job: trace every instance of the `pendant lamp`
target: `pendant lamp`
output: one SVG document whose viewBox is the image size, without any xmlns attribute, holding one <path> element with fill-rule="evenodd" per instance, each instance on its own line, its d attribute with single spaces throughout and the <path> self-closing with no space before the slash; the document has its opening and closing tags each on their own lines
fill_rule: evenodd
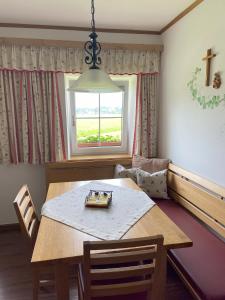
<svg viewBox="0 0 225 300">
<path fill-rule="evenodd" d="M 89 36 L 90 40 L 85 43 L 84 48 L 86 53 L 85 62 L 86 64 L 90 65 L 89 70 L 85 71 L 70 87 L 69 90 L 77 92 L 105 93 L 113 93 L 122 91 L 111 79 L 108 74 L 103 71 L 97 66 L 101 64 L 101 57 L 99 56 L 101 51 L 101 46 L 97 39 L 98 35 L 96 34 L 95 23 L 94 12 L 95 14 L 94 0 L 91 0 L 91 10 L 92 18 L 91 23 L 92 31 Z"/>
</svg>

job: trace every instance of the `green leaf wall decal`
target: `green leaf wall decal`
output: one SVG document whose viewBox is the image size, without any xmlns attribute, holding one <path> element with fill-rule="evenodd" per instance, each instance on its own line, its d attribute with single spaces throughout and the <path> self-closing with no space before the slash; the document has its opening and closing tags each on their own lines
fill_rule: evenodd
<svg viewBox="0 0 225 300">
<path fill-rule="evenodd" d="M 197 67 L 196 67 L 193 77 L 187 84 L 188 88 L 189 87 L 193 100 L 198 102 L 203 109 L 209 108 L 214 109 L 212 108 L 218 107 L 223 101 L 225 104 L 225 94 L 222 96 L 215 96 L 215 95 L 210 98 L 205 96 L 199 95 L 199 93 L 197 85 L 197 81 L 199 76 L 201 72 L 201 68 Z"/>
</svg>

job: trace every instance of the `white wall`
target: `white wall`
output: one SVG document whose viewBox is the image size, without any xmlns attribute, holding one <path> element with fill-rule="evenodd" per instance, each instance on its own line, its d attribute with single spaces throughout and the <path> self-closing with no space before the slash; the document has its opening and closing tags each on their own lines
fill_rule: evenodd
<svg viewBox="0 0 225 300">
<path fill-rule="evenodd" d="M 36 206 L 40 211 L 40 207 L 43 202 L 45 198 L 45 174 L 43 166 L 27 165 L 19 164 L 21 165 L 0 165 L 0 224 L 16 223 L 17 221 L 13 206 L 13 201 L 16 195 L 20 188 L 23 184 L 27 184 L 29 188 L 31 195 Z"/>
<path fill-rule="evenodd" d="M 44 167 L 39 166 L 23 165 L 22 164 L 18 166 L 10 166 L 0 165 L 0 225 L 18 222 L 12 204 L 14 198 L 20 187 L 24 183 L 28 184 L 35 203 L 40 211 L 41 205 L 45 197 L 45 180 Z M 0 37 L 34 38 L 41 39 L 70 40 L 87 41 L 89 32 L 60 31 L 56 30 L 28 29 L 0 28 Z M 153 35 L 139 35 L 127 34 L 105 33 L 99 33 L 99 41 L 107 42 L 122 43 L 156 44 L 161 44 L 161 36 Z"/>
<path fill-rule="evenodd" d="M 225 0 L 206 0 L 162 35 L 163 37 L 164 51 L 162 57 L 161 97 L 160 108 L 159 149 L 161 157 L 169 157 L 176 164 L 184 168 L 211 180 L 225 187 L 225 102 L 215 109 L 207 109 L 203 110 L 197 102 L 193 101 L 189 90 L 187 84 L 192 77 L 195 67 L 199 66 L 205 71 L 205 63 L 201 60 L 206 53 L 207 49 L 211 48 L 218 55 L 213 59 L 212 66 L 212 74 L 220 70 L 222 77 L 222 85 L 220 89 L 216 90 L 211 87 L 204 87 L 205 74 L 202 76 L 199 84 L 202 95 L 225 95 L 225 42 L 224 38 L 225 28 L 225 20 L 224 16 L 225 8 Z"/>
</svg>

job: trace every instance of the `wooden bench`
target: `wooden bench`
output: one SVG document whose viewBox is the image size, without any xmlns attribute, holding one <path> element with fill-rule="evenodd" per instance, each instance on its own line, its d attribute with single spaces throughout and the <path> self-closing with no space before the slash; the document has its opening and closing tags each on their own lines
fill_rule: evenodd
<svg viewBox="0 0 225 300">
<path fill-rule="evenodd" d="M 193 242 L 193 247 L 189 248 L 169 251 L 168 259 L 193 295 L 195 299 L 225 300 L 225 203 L 225 188 L 219 186 L 203 178 L 176 166 L 172 164 L 169 164 L 168 176 L 167 181 L 170 200 L 155 200 L 159 206 L 190 238 Z"/>
<path fill-rule="evenodd" d="M 47 188 L 49 183 L 60 182 L 77 181 L 88 180 L 105 179 L 109 179 L 113 178 L 114 174 L 114 169 L 117 164 L 122 164 L 127 168 L 131 167 L 132 159 L 130 155 L 126 154 L 119 154 L 115 155 L 104 155 L 82 156 L 77 156 L 70 160 L 53 163 L 45 163 L 46 182 Z"/>
</svg>

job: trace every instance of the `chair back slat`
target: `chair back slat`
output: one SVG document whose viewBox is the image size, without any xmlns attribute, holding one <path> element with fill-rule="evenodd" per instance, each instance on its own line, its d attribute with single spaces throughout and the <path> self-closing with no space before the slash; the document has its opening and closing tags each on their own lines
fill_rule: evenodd
<svg viewBox="0 0 225 300">
<path fill-rule="evenodd" d="M 13 203 L 19 221 L 20 227 L 26 239 L 31 246 L 33 246 L 35 242 L 38 229 L 39 225 L 39 222 L 37 214 L 30 194 L 27 186 L 25 184 L 20 190 L 17 195 Z"/>
<path fill-rule="evenodd" d="M 152 281 L 150 280 L 141 280 L 143 281 L 139 281 L 127 283 L 102 285 L 94 286 L 91 287 L 91 293 L 92 297 L 105 297 L 109 296 L 126 295 L 139 293 L 144 292 L 152 288 Z"/>
<path fill-rule="evenodd" d="M 34 210 L 32 206 L 28 206 L 28 207 L 24 216 L 24 221 L 27 228 L 29 230 L 31 223 L 34 218 Z"/>
<path fill-rule="evenodd" d="M 160 236 L 161 238 L 161 235 L 157 235 L 158 236 L 150 237 L 146 237 L 135 239 L 116 240 L 106 241 L 94 241 L 96 242 L 85 241 L 84 244 L 86 249 L 90 248 L 90 250 L 102 250 L 111 249 L 109 250 L 115 249 L 124 248 L 122 249 L 128 248 L 141 247 L 143 246 L 152 248 L 150 246 L 158 243 L 159 238 L 158 237 Z M 148 243 L 150 238 L 151 240 L 151 244 L 148 244 L 147 241 Z M 119 247 L 120 246 L 121 246 L 123 247 Z"/>
<path fill-rule="evenodd" d="M 151 294 L 152 286 L 157 278 L 156 273 L 158 272 L 163 244 L 163 236 L 159 235 L 158 236 L 135 239 L 131 239 L 115 241 L 93 241 L 84 242 L 83 275 L 84 283 L 84 299 L 90 300 L 94 297 L 101 297 L 125 295 L 146 292 L 147 296 Z"/>
<path fill-rule="evenodd" d="M 103 278 L 107 280 L 108 279 L 117 279 L 127 277 L 127 278 L 132 277 L 138 276 L 149 275 L 153 274 L 155 267 L 153 263 L 151 264 L 146 264 L 129 267 L 120 267 L 120 271 L 118 273 L 118 268 L 95 269 L 91 269 L 91 280 L 100 280 Z"/>
<path fill-rule="evenodd" d="M 152 250 L 144 250 L 132 251 L 116 253 L 111 253 L 95 254 L 91 255 L 91 265 L 95 265 L 114 264 L 136 262 L 142 260 L 152 259 L 155 258 L 156 254 L 156 250 L 154 249 L 150 249 Z"/>
<path fill-rule="evenodd" d="M 21 199 L 21 203 L 18 203 L 20 207 L 21 214 L 24 216 L 29 205 L 30 201 L 30 199 L 28 195 L 23 195 L 25 196 Z"/>
<path fill-rule="evenodd" d="M 32 240 L 36 240 L 36 238 L 39 226 L 39 220 L 35 218 L 33 218 L 31 223 L 30 226 L 29 230 L 28 231 L 30 236 Z"/>
</svg>

